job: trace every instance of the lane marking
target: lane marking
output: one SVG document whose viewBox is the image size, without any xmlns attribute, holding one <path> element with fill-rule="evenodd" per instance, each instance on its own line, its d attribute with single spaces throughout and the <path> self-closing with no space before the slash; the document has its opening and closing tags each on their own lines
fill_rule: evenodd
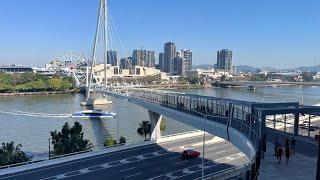
<svg viewBox="0 0 320 180">
<path fill-rule="evenodd" d="M 188 162 L 188 160 L 183 160 L 185 161 L 180 161 L 174 164 L 178 164 L 176 165 Z"/>
<path fill-rule="evenodd" d="M 109 168 L 114 167 L 120 166 L 125 164 L 132 163 L 143 160 L 148 159 L 152 159 L 152 158 L 164 155 L 172 154 L 177 152 L 168 152 L 168 150 L 164 150 L 166 149 L 158 151 L 146 153 L 138 156 L 132 156 L 125 158 L 121 160 L 117 160 L 110 162 L 94 166 L 85 168 L 84 169 L 88 169 L 89 171 L 85 173 L 81 173 L 70 176 L 67 177 L 69 177 L 78 176 L 84 174 L 93 172 Z M 78 172 L 82 170 L 83 169 L 78 170 L 76 170 L 62 174 L 59 174 L 62 175 L 68 174 L 74 172 Z M 137 160 L 128 162 L 126 159 L 133 158 L 135 157 L 135 158 L 139 159 Z M 96 167 L 98 166 L 103 168 L 91 170 L 88 168 Z M 49 179 L 56 178 L 58 175 L 50 177 L 43 179 Z M 111 165 L 109 164 L 112 163 L 116 163 L 114 162 L 119 162 L 119 164 Z M 154 155 L 150 157 L 144 157 L 144 155 Z M 179 146 L 178 146 L 174 148 L 181 147 Z M 140 149 L 141 148 L 137 148 L 136 150 Z M 84 172 L 86 171 L 88 170 L 84 170 Z M 163 152 L 165 153 L 160 153 Z M 117 154 L 119 153 L 114 153 Z M 179 162 L 182 163 L 184 162 Z M 103 157 L 102 155 L 101 157 Z"/>
<path fill-rule="evenodd" d="M 177 159 L 181 157 L 179 156 L 175 157 L 169 158 L 169 160 Z"/>
<path fill-rule="evenodd" d="M 126 178 L 127 178 L 127 179 L 141 174 L 143 173 L 138 173 L 124 177 Z"/>
<path fill-rule="evenodd" d="M 172 141 L 159 143 L 160 144 L 154 143 L 156 144 L 151 144 L 143 146 L 131 148 L 125 149 L 127 150 L 122 150 L 114 152 L 109 152 L 111 153 L 106 152 L 105 154 L 101 154 L 83 158 L 84 159 L 70 160 L 69 162 L 65 162 L 57 164 L 45 165 L 44 168 L 40 167 L 37 167 L 32 170 L 33 169 L 28 170 L 24 170 L 28 172 L 21 171 L 23 172 L 14 172 L 10 174 L 4 175 L 5 177 L 0 177 L 0 179 L 8 179 L 14 177 L 21 176 L 38 172 L 42 172 L 48 170 L 70 165 L 86 161 L 93 160 L 105 157 L 112 156 L 117 154 L 121 154 L 125 152 L 135 151 L 138 150 L 142 149 L 151 148 L 155 146 L 167 145 L 168 144 L 174 144 L 183 141 L 191 139 L 196 139 L 202 136 L 203 135 L 199 135 L 199 136 L 190 137 Z"/>
<path fill-rule="evenodd" d="M 120 172 L 123 172 L 131 170 L 135 168 L 136 167 L 133 167 L 129 168 L 120 170 Z"/>
<path fill-rule="evenodd" d="M 194 171 L 194 173 L 200 171 L 201 171 L 202 164 L 201 163 L 196 165 L 191 166 L 181 169 L 173 171 L 160 175 L 150 178 L 148 178 L 148 180 L 152 180 L 157 178 L 165 176 L 166 177 L 171 177 L 172 175 L 173 174 L 177 172 L 183 172 L 183 170 L 192 168 L 197 167 L 201 169 L 199 170 Z M 226 159 L 226 157 L 222 157 L 208 162 L 205 162 L 205 169 L 211 168 L 219 165 L 219 164 L 228 162 L 235 160 L 235 159 L 234 159 L 227 161 L 222 161 Z M 241 152 L 230 155 L 229 157 L 232 156 L 232 157 L 237 156 L 237 158 L 236 159 L 241 158 L 245 155 Z M 187 175 L 185 175 L 180 176 L 175 176 L 175 178 L 180 178 L 185 176 Z M 211 163 L 213 165 L 209 166 L 211 165 L 207 165 Z M 218 164 L 216 163 L 220 163 Z M 186 174 L 188 175 L 190 174 Z"/>
</svg>

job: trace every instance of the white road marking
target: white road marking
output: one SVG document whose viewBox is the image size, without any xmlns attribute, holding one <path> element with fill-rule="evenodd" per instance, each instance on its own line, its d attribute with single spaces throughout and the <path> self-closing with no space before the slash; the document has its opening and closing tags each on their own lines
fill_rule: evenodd
<svg viewBox="0 0 320 180">
<path fill-rule="evenodd" d="M 101 170 L 106 169 L 113 167 L 121 166 L 122 165 L 136 162 L 148 159 L 152 159 L 152 158 L 160 156 L 174 153 L 175 152 L 170 152 L 167 150 L 161 150 L 157 151 L 144 154 L 138 156 L 134 156 L 130 157 L 120 160 L 116 160 L 108 163 L 97 165 L 90 167 L 78 170 L 73 171 L 58 175 L 47 178 L 44 179 L 55 178 L 56 178 L 60 176 L 62 177 L 66 175 L 64 174 L 67 174 L 80 171 L 82 173 L 72 175 L 67 177 L 71 177 L 76 176 Z M 98 169 L 89 170 L 89 168 L 96 167 L 98 166 L 103 167 Z M 128 161 L 129 158 L 137 158 L 137 160 L 133 161 Z M 184 160 L 186 161 L 182 161 L 175 163 L 178 164 L 188 162 L 188 160 Z M 111 163 L 115 163 L 113 162 L 120 162 L 120 164 L 110 165 Z M 145 157 L 145 155 L 154 155 L 150 157 Z M 184 148 L 184 146 L 180 146 L 180 148 Z M 178 158 L 179 157 L 174 157 L 174 159 Z M 160 154 L 161 152 L 166 152 L 161 154 Z M 175 148 L 177 148 L 176 146 Z"/>
<path fill-rule="evenodd" d="M 79 172 L 81 173 L 79 174 L 85 174 L 89 172 L 89 169 L 87 168 L 83 169 L 82 168 Z"/>
<path fill-rule="evenodd" d="M 175 164 L 180 164 L 188 162 L 188 160 L 182 160 L 184 161 L 180 161 Z"/>
<path fill-rule="evenodd" d="M 193 171 L 188 170 L 190 169 L 183 169 L 183 173 L 187 174 L 191 174 L 195 172 Z"/>
<path fill-rule="evenodd" d="M 180 156 L 175 157 L 169 158 L 171 160 L 180 158 Z"/>
<path fill-rule="evenodd" d="M 121 161 L 120 159 L 120 163 L 125 164 L 126 164 L 130 162 L 126 159 L 122 159 Z"/>
<path fill-rule="evenodd" d="M 182 171 L 183 173 L 183 170 L 188 169 L 189 171 L 189 169 L 194 167 L 198 167 L 200 170 L 193 171 L 193 173 L 200 171 L 201 171 L 202 164 L 198 164 L 196 165 L 190 166 L 183 169 L 176 170 L 168 173 L 153 177 L 148 179 L 148 180 L 152 180 L 163 176 L 167 176 L 167 178 L 170 174 L 171 175 L 176 172 Z M 238 157 L 233 159 L 233 160 L 227 161 L 222 161 L 226 159 L 227 158 L 223 157 L 215 160 L 213 161 L 221 163 L 226 163 L 234 160 L 242 157 L 244 156 L 243 153 L 236 153 L 229 156 L 236 156 Z M 205 168 L 208 169 L 206 168 L 211 168 L 216 166 L 220 164 L 217 163 L 213 163 L 212 165 L 206 165 L 213 162 L 211 161 L 205 163 Z M 176 178 L 174 179 L 179 178 L 189 175 L 190 174 L 185 174 L 187 175 L 178 176 L 180 177 L 174 177 Z"/>
<path fill-rule="evenodd" d="M 135 168 L 136 167 L 133 167 L 129 168 L 120 170 L 120 172 L 123 172 L 131 170 Z"/>
<path fill-rule="evenodd" d="M 61 167 L 78 163 L 90 160 L 98 159 L 104 157 L 113 156 L 117 154 L 121 154 L 125 152 L 136 151 L 136 150 L 149 148 L 153 146 L 157 146 L 161 145 L 172 144 L 190 139 L 194 139 L 203 136 L 201 135 L 202 136 L 197 136 L 193 137 L 183 138 L 178 140 L 166 142 L 164 142 L 157 144 L 152 144 L 145 146 L 138 147 L 126 149 L 126 150 L 119 151 L 117 152 L 107 153 L 103 155 L 97 155 L 90 157 L 82 159 L 75 160 L 68 162 L 63 163 L 48 167 L 39 169 L 31 170 L 27 172 L 21 173 L 18 172 L 18 174 L 13 175 L 2 178 L 2 179 L 6 179 L 20 176 L 37 172 L 42 172 L 47 170 L 54 169 L 58 167 Z M 46 179 L 48 178 L 43 178 Z"/>
<path fill-rule="evenodd" d="M 126 178 L 130 178 L 141 174 L 143 173 L 137 173 L 132 175 L 126 176 Z"/>
</svg>

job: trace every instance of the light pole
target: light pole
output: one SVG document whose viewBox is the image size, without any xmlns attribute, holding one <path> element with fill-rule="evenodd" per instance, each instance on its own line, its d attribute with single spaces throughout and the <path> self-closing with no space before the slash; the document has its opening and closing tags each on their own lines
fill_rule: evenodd
<svg viewBox="0 0 320 180">
<path fill-rule="evenodd" d="M 203 131 L 203 142 L 202 155 L 203 153 L 202 158 L 202 180 L 204 179 L 204 164 L 205 150 L 205 116 L 203 119 L 203 129 L 202 127 Z"/>
<path fill-rule="evenodd" d="M 320 135 L 320 129 L 319 132 L 319 136 L 317 140 L 318 140 L 318 154 L 317 163 L 316 178 L 318 180 L 320 179 L 320 137 L 319 139 Z"/>
<path fill-rule="evenodd" d="M 49 160 L 51 156 L 51 148 L 50 144 L 51 146 L 50 138 L 48 138 L 49 146 Z"/>
<path fill-rule="evenodd" d="M 202 127 L 203 131 L 203 142 L 202 155 L 203 153 L 202 158 L 202 180 L 204 179 L 204 164 L 205 158 L 204 160 L 205 156 L 205 143 L 206 127 L 206 117 L 207 117 L 206 115 L 207 107 L 205 107 L 205 114 L 203 114 L 204 118 L 203 116 L 203 129 Z"/>
</svg>

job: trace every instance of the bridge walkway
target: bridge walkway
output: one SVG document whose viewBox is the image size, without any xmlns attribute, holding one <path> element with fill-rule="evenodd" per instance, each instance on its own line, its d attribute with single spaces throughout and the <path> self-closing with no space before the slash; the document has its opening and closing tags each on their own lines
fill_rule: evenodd
<svg viewBox="0 0 320 180">
<path fill-rule="evenodd" d="M 291 155 L 287 166 L 285 163 L 285 157 L 283 154 L 281 163 L 279 165 L 274 154 L 274 148 L 275 138 L 278 137 L 278 142 L 284 147 L 286 137 L 291 138 L 288 133 L 279 132 L 269 129 L 267 132 L 267 151 L 265 152 L 265 156 L 261 163 L 261 166 L 259 179 L 264 180 L 283 180 L 287 179 L 294 180 L 305 179 L 303 180 L 315 179 L 316 175 L 317 159 L 317 153 L 318 149 L 317 144 L 313 142 L 308 138 L 300 136 L 296 137 L 296 151 L 295 155 Z"/>
</svg>

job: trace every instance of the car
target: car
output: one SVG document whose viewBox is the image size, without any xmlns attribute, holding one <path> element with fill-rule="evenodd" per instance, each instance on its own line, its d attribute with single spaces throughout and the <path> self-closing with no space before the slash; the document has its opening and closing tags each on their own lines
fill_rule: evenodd
<svg viewBox="0 0 320 180">
<path fill-rule="evenodd" d="M 182 158 L 195 158 L 199 157 L 200 154 L 201 153 L 197 151 L 192 149 L 187 149 L 183 151 L 182 154 Z"/>
</svg>

